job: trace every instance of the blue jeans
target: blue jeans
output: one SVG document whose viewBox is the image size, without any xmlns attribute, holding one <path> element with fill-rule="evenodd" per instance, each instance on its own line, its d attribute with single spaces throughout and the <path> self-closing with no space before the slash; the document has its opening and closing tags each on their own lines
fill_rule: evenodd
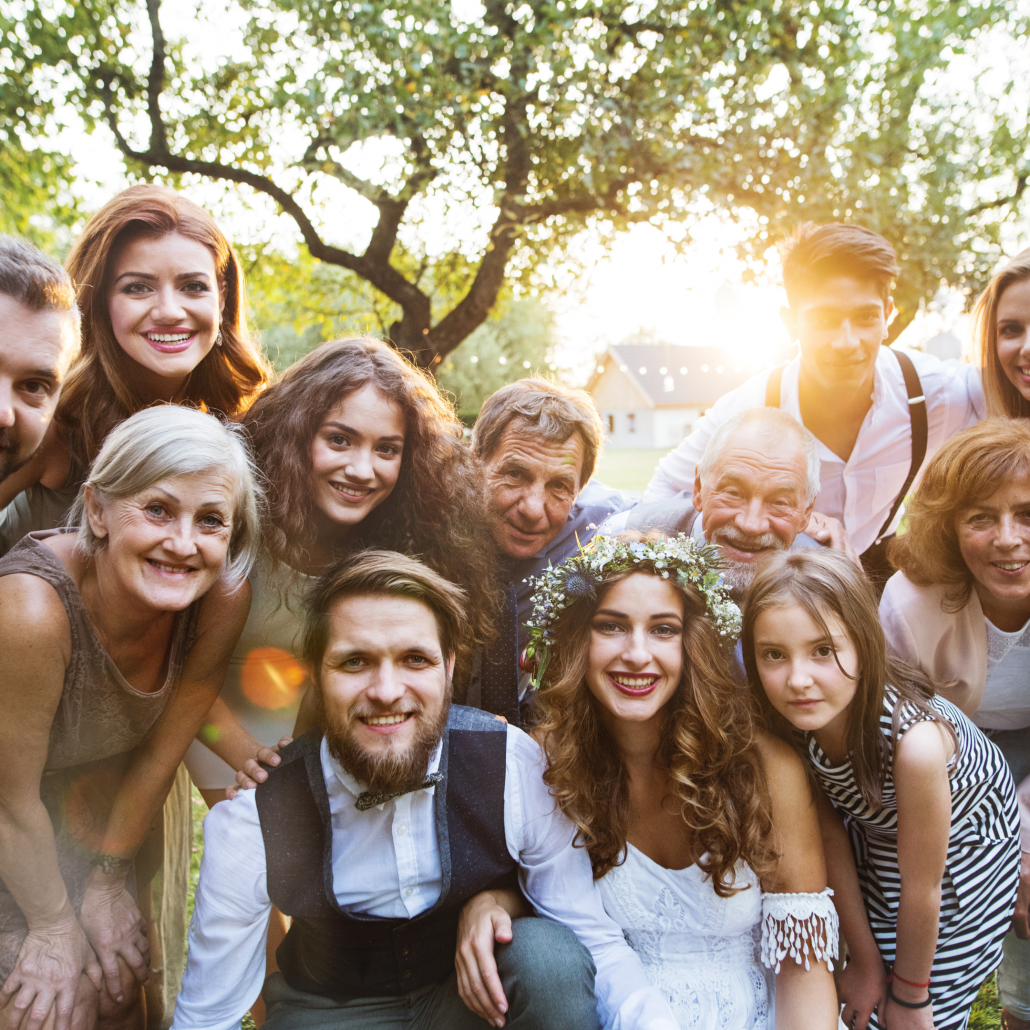
<svg viewBox="0 0 1030 1030">
<path fill-rule="evenodd" d="M 997 975 L 998 994 L 1002 1005 L 1014 1016 L 1022 1020 L 1030 1019 L 1030 940 L 1020 940 L 1011 930 L 1006 936 L 1003 943 L 1004 956 Z M 990 730 L 985 733 L 1001 750 L 1009 766 L 1017 787 L 1030 773 L 1030 728 L 1010 731 Z"/>
<path fill-rule="evenodd" d="M 495 945 L 495 958 L 509 1008 L 504 1025 L 511 1030 L 599 1030 L 593 960 L 572 931 L 563 925 L 540 917 L 513 920 L 513 939 L 508 945 Z M 262 994 L 267 1008 L 266 1030 L 481 1030 L 490 1024 L 470 1011 L 458 995 L 456 975 L 452 973 L 446 981 L 401 996 L 358 999 L 343 1003 L 291 989 L 280 972 L 267 978 Z"/>
</svg>

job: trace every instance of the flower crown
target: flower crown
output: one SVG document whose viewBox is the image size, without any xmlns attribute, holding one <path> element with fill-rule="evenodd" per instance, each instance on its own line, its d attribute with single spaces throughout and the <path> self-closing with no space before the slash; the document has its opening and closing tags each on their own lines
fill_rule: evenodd
<svg viewBox="0 0 1030 1030">
<path fill-rule="evenodd" d="M 617 537 L 595 536 L 587 545 L 581 545 L 578 554 L 530 579 L 534 587 L 532 616 L 525 624 L 529 630 L 530 641 L 522 657 L 523 668 L 533 669 L 532 685 L 539 688 L 548 664 L 554 640 L 554 626 L 565 610 L 585 596 L 595 597 L 597 588 L 606 574 L 629 571 L 639 566 L 650 565 L 656 574 L 667 580 L 671 573 L 681 587 L 694 586 L 704 596 L 709 617 L 723 640 L 735 641 L 741 631 L 741 614 L 718 573 L 723 565 L 721 554 L 715 546 L 699 543 L 681 532 L 674 538 L 664 538 L 651 541 L 632 541 Z"/>
</svg>

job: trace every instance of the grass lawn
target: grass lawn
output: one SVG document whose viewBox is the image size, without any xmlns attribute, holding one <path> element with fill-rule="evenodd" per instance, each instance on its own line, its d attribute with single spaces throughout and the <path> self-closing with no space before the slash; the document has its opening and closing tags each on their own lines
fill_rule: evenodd
<svg viewBox="0 0 1030 1030">
<path fill-rule="evenodd" d="M 670 449 L 607 449 L 603 451 L 594 474 L 596 478 L 608 486 L 624 490 L 643 491 L 650 480 L 658 462 Z"/>
<path fill-rule="evenodd" d="M 1000 1011 L 993 977 L 983 985 L 978 1001 L 974 1006 L 968 1030 L 998 1030 L 1000 1026 Z M 203 851 L 203 819 L 207 811 L 206 807 L 199 793 L 193 788 L 193 814 L 194 836 L 193 853 L 191 857 L 191 872 L 188 902 L 188 913 L 192 916 L 195 889 L 199 876 L 200 859 Z M 253 1030 L 253 1024 L 249 1012 L 243 1021 L 242 1030 Z M 649 454 L 663 452 L 638 451 L 625 453 Z"/>
</svg>

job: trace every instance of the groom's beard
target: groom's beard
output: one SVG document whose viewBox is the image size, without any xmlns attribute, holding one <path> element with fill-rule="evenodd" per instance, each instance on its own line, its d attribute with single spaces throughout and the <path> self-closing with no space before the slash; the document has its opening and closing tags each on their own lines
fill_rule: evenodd
<svg viewBox="0 0 1030 1030">
<path fill-rule="evenodd" d="M 404 708 L 380 707 L 367 704 L 356 704 L 345 718 L 336 717 L 322 708 L 320 721 L 330 753 L 348 773 L 370 790 L 392 793 L 417 788 L 426 778 L 429 763 L 442 736 L 449 712 L 450 698 L 446 694 L 435 711 L 427 711 L 423 706 L 411 707 L 410 700 Z M 403 748 L 395 744 L 392 736 L 384 736 L 382 745 L 374 749 L 366 748 L 355 740 L 355 731 L 360 717 L 380 716 L 402 711 L 411 712 L 417 721 L 415 738 Z"/>
</svg>

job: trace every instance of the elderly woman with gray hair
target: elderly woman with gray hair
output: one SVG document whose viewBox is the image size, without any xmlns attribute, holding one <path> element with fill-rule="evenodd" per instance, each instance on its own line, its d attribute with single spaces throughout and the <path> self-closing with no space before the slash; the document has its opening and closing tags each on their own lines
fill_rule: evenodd
<svg viewBox="0 0 1030 1030">
<path fill-rule="evenodd" d="M 260 496 L 252 463 L 238 433 L 211 415 L 174 405 L 139 411 L 109 433 L 72 510 L 77 529 L 31 533 L 0 561 L 0 744 L 5 758 L 0 770 L 0 1021 L 21 1029 L 90 1027 L 142 1027 L 144 1015 L 139 984 L 146 981 L 150 964 L 145 925 L 136 904 L 134 858 L 149 834 L 188 747 L 218 693 L 251 601 L 246 579 L 258 548 Z"/>
</svg>

